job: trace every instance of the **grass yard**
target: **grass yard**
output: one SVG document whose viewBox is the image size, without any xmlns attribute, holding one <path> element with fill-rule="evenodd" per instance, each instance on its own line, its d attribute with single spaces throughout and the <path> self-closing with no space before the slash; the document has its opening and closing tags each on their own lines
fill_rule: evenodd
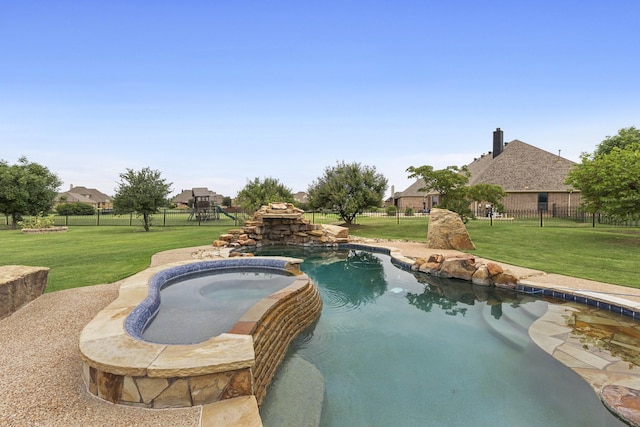
<svg viewBox="0 0 640 427">
<path fill-rule="evenodd" d="M 0 230 L 0 265 L 13 264 L 50 267 L 47 292 L 76 287 L 114 282 L 129 276 L 148 267 L 152 255 L 158 252 L 170 249 L 211 244 L 219 235 L 229 229 L 229 225 L 221 226 L 209 226 L 157 227 L 146 233 L 141 227 L 113 226 L 84 226 L 70 227 L 67 233 L 41 234 L 24 234 L 19 230 Z"/>
<path fill-rule="evenodd" d="M 487 220 L 471 220 L 467 225 L 469 233 L 477 249 L 469 252 L 481 257 L 534 269 L 631 287 L 640 288 L 640 230 L 636 228 L 611 226 L 598 224 L 594 229 L 592 225 L 562 220 L 545 220 L 542 228 L 538 220 L 493 221 L 493 227 Z M 358 225 L 351 225 L 350 234 L 361 237 L 394 239 L 426 242 L 428 218 L 400 219 L 399 225 L 395 219 L 385 218 L 375 218 L 362 216 L 357 219 Z M 316 222 L 341 223 L 334 219 L 316 217 Z"/>
<path fill-rule="evenodd" d="M 206 245 L 234 226 L 227 222 L 219 225 L 168 227 L 153 227 L 151 232 L 144 232 L 141 227 L 115 226 L 82 226 L 70 227 L 68 233 L 44 234 L 23 234 L 18 230 L 0 230 L 0 265 L 17 264 L 50 267 L 48 292 L 75 287 L 114 282 L 131 275 L 148 267 L 152 254 L 169 249 Z M 632 287 L 640 287 L 640 229 L 599 225 L 594 229 L 590 225 L 564 221 L 546 221 L 544 228 L 535 220 L 494 221 L 493 226 L 487 221 L 471 221 L 466 225 L 477 248 L 473 253 L 477 256 L 535 269 Z M 394 218 L 359 216 L 349 232 L 354 236 L 425 242 L 429 217 L 401 218 L 399 222 Z M 317 223 L 341 224 L 335 217 L 316 214 L 313 220 Z"/>
</svg>

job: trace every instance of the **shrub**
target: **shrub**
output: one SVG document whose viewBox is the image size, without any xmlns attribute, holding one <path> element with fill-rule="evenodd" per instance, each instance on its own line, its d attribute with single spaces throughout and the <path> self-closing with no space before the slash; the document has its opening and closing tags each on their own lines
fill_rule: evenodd
<svg viewBox="0 0 640 427">
<path fill-rule="evenodd" d="M 405 210 L 405 216 L 414 216 L 414 209 L 411 207 L 406 207 Z"/>
<path fill-rule="evenodd" d="M 54 214 L 46 215 L 42 212 L 37 215 L 29 218 L 29 219 L 19 222 L 20 227 L 24 229 L 36 229 L 49 228 L 54 227 Z"/>
<path fill-rule="evenodd" d="M 386 210 L 388 216 L 396 216 L 397 212 L 397 210 L 396 206 L 388 206 Z"/>
<path fill-rule="evenodd" d="M 56 210 L 59 215 L 95 215 L 95 208 L 91 205 L 86 203 L 76 202 L 72 202 L 70 203 L 61 203 L 56 206 Z"/>
</svg>

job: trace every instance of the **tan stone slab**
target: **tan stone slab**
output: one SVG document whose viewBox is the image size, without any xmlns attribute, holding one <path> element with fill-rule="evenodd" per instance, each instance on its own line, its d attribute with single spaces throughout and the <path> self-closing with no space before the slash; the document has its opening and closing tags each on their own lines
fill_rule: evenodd
<svg viewBox="0 0 640 427">
<path fill-rule="evenodd" d="M 119 291 L 119 295 L 117 299 L 107 306 L 107 309 L 112 308 L 127 307 L 131 307 L 133 308 L 140 304 L 148 295 L 148 287 L 145 283 L 140 285 L 125 287 L 121 287 Z"/>
<path fill-rule="evenodd" d="M 239 321 L 246 322 L 258 322 L 274 305 L 278 304 L 278 300 L 268 298 L 264 298 L 255 304 L 248 310 L 243 314 Z"/>
<path fill-rule="evenodd" d="M 144 377 L 136 379 L 137 386 L 142 400 L 145 404 L 149 404 L 161 393 L 169 387 L 169 381 L 164 378 L 153 378 Z"/>
<path fill-rule="evenodd" d="M 638 377 L 638 384 L 640 384 L 640 367 L 632 363 L 619 360 L 613 363 L 612 363 L 607 367 L 607 371 L 613 372 L 617 372 Z"/>
<path fill-rule="evenodd" d="M 575 368 L 574 370 L 588 382 L 597 391 L 608 385 L 620 385 L 630 387 L 638 387 L 638 381 L 636 377 L 623 374 L 595 369 Z"/>
<path fill-rule="evenodd" d="M 581 368 L 586 369 L 594 369 L 592 366 L 560 350 L 556 350 L 553 354 L 553 357 L 562 363 L 566 366 L 573 369 Z"/>
<path fill-rule="evenodd" d="M 49 271 L 49 267 L 36 267 L 32 266 L 12 265 L 4 265 L 0 267 L 0 284 L 13 281 L 17 279 L 25 276 L 32 273 L 40 271 Z"/>
<path fill-rule="evenodd" d="M 102 338 L 121 335 L 125 334 L 124 325 L 124 321 L 128 314 L 132 311 L 133 307 L 125 307 L 123 308 L 106 308 L 99 312 L 84 328 L 80 336 L 80 341 L 90 341 Z"/>
<path fill-rule="evenodd" d="M 80 347 L 81 357 L 91 366 L 103 371 L 119 375 L 138 376 L 142 376 L 146 375 L 147 369 L 151 364 L 162 352 L 168 346 L 164 345 L 147 343 L 142 341 L 136 340 L 127 335 L 119 335 L 87 341 L 85 340 L 80 340 Z"/>
<path fill-rule="evenodd" d="M 147 369 L 147 376 L 152 377 L 160 377 L 165 378 L 202 375 L 253 367 L 255 357 L 252 337 L 247 335 L 222 334 L 204 342 L 193 345 L 169 345 L 156 357 Z"/>
<path fill-rule="evenodd" d="M 262 427 L 263 425 L 259 415 L 258 405 L 254 396 L 247 396 L 230 399 L 203 406 L 201 420 L 201 427 Z"/>
<path fill-rule="evenodd" d="M 558 350 L 562 351 L 585 363 L 598 369 L 605 369 L 605 367 L 609 365 L 609 361 L 582 349 L 565 343 L 565 344 L 559 347 Z"/>
<path fill-rule="evenodd" d="M 542 348 L 546 353 L 553 354 L 558 347 L 564 343 L 564 340 L 547 335 L 530 329 L 529 331 L 529 335 L 535 344 Z"/>
<path fill-rule="evenodd" d="M 187 407 L 192 405 L 190 392 L 187 379 L 179 379 L 174 382 L 154 399 L 154 408 L 160 409 L 167 408 Z"/>
<path fill-rule="evenodd" d="M 570 327 L 552 322 L 546 321 L 546 315 L 541 319 L 539 319 L 531 325 L 530 330 L 542 335 L 553 336 L 557 336 L 570 333 L 572 330 Z"/>
</svg>

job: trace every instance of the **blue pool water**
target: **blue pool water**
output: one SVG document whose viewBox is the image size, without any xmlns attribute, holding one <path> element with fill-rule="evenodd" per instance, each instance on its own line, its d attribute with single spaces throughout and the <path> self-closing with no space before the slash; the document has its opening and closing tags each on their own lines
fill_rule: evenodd
<svg viewBox="0 0 640 427">
<path fill-rule="evenodd" d="M 294 342 L 290 354 L 307 360 L 317 367 L 324 377 L 326 386 L 321 426 L 621 426 L 625 425 L 607 410 L 591 388 L 581 377 L 537 347 L 529 338 L 527 332 L 529 325 L 546 311 L 547 302 L 523 294 L 474 286 L 466 282 L 440 279 L 400 269 L 392 264 L 389 256 L 362 251 L 346 250 L 333 252 L 271 247 L 260 250 L 258 255 L 287 255 L 305 259 L 300 268 L 320 287 L 324 305 L 320 320 Z M 274 396 L 268 395 L 261 409 L 264 425 L 270 427 L 278 424 L 269 415 Z M 298 410 L 292 402 L 290 410 Z"/>
<path fill-rule="evenodd" d="M 208 270 L 203 272 L 195 272 L 180 276 L 168 282 L 160 291 L 160 303 L 157 311 L 140 336 L 146 341 L 165 344 L 192 344 L 201 342 L 228 331 L 250 307 L 262 299 L 290 285 L 295 280 L 294 276 L 286 273 L 246 266 L 239 269 Z"/>
</svg>

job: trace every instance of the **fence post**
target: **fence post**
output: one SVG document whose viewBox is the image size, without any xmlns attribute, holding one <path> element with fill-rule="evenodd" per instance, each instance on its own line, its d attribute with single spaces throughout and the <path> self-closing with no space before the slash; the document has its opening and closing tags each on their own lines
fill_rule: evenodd
<svg viewBox="0 0 640 427">
<path fill-rule="evenodd" d="M 540 227 L 543 227 L 543 212 L 541 211 L 539 211 L 540 217 Z"/>
<path fill-rule="evenodd" d="M 133 214 L 131 211 L 130 216 L 129 226 L 132 226 L 132 218 Z"/>
<path fill-rule="evenodd" d="M 100 224 L 100 209 L 98 209 L 97 212 L 97 226 L 101 225 Z"/>
<path fill-rule="evenodd" d="M 167 210 L 165 206 L 164 210 L 163 219 L 163 226 L 166 226 L 166 214 Z"/>
</svg>

